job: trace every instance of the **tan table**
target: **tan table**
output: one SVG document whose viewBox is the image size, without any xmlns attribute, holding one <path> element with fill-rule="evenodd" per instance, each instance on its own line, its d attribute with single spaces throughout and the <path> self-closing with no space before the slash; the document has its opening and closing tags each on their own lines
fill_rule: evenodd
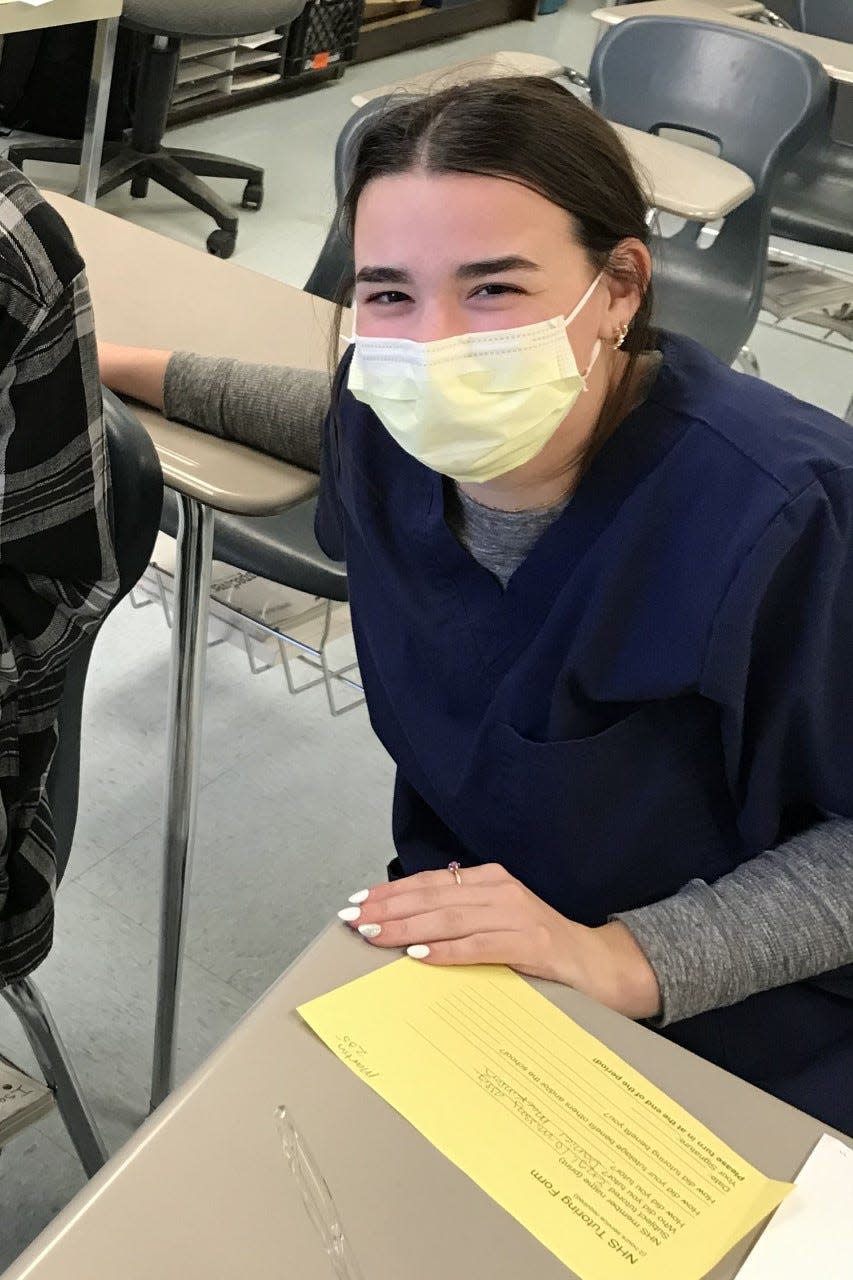
<svg viewBox="0 0 853 1280">
<path fill-rule="evenodd" d="M 692 18 L 738 28 L 755 33 L 758 29 L 762 35 L 810 54 L 820 61 L 830 78 L 840 83 L 853 84 L 853 44 L 811 35 L 774 25 L 766 24 L 759 27 L 705 0 L 651 0 L 647 3 L 614 8 L 599 8 L 590 15 L 602 24 L 611 25 L 642 16 Z"/>
<path fill-rule="evenodd" d="M 0 35 L 42 29 L 94 20 L 97 24 L 85 118 L 80 171 L 75 196 L 86 203 L 93 204 L 96 198 L 119 18 L 122 8 L 122 0 L 54 0 L 34 6 L 15 0 L 0 0 Z"/>
<path fill-rule="evenodd" d="M 376 98 L 393 93 L 425 93 L 478 79 L 518 75 L 525 76 L 543 76 L 554 78 L 564 73 L 564 67 L 560 62 L 545 56 L 523 52 L 499 51 L 445 67 L 438 68 L 370 90 L 361 91 L 352 96 L 351 101 L 357 108 Z"/>
<path fill-rule="evenodd" d="M 733 165 L 709 153 L 617 124 L 616 129 L 631 154 L 650 203 L 659 209 L 687 219 L 708 222 L 724 217 L 754 193 L 754 185 L 749 175 Z M 500 52 L 432 71 L 355 95 L 351 100 L 357 108 L 380 96 L 396 92 L 424 93 L 477 79 L 499 77 L 516 74 L 556 77 L 567 71 L 561 64 L 547 57 L 516 52 Z M 752 7 L 762 11 L 761 4 Z"/>
<path fill-rule="evenodd" d="M 167 484 L 176 492 L 180 515 L 175 578 L 159 969 L 151 1104 L 156 1106 L 171 1088 L 190 862 L 196 818 L 203 685 L 215 511 L 254 515 L 273 514 L 313 494 L 318 484 L 315 476 L 244 447 L 168 421 L 154 410 L 133 406 L 155 442 Z M 321 369 L 327 367 L 327 340 L 334 307 L 293 288 L 54 193 L 45 194 L 70 227 L 87 266 L 99 337 L 115 342 L 165 348 L 187 348 L 203 353 Z"/>
<path fill-rule="evenodd" d="M 289 1107 L 327 1179 L 366 1280 L 463 1280 L 571 1279 L 573 1274 L 334 1057 L 293 1012 L 298 1004 L 385 963 L 389 957 L 337 924 L 324 933 L 267 993 L 205 1064 L 159 1109 L 5 1274 L 4 1280 L 224 1280 L 246 1275 L 255 1280 L 330 1280 L 331 1267 L 309 1222 L 278 1142 L 273 1112 L 281 1102 Z M 770 1176 L 792 1179 L 824 1129 L 823 1125 L 565 987 L 536 982 L 548 996 Z M 752 1241 L 752 1235 L 711 1273 L 712 1280 L 732 1280 Z"/>
</svg>

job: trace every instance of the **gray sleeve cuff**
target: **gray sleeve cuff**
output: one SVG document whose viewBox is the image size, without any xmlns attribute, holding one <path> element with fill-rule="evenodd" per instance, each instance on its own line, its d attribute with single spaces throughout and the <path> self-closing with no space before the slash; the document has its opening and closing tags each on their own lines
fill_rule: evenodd
<svg viewBox="0 0 853 1280">
<path fill-rule="evenodd" d="M 710 1008 L 733 1003 L 744 997 L 734 990 L 736 972 L 725 936 L 719 931 L 724 925 L 724 916 L 714 898 L 713 889 L 700 879 L 689 882 L 677 895 L 645 907 L 613 914 L 610 919 L 620 920 L 630 931 L 648 959 L 658 981 L 661 999 L 661 1012 L 647 1025 L 662 1027 Z"/>
<path fill-rule="evenodd" d="M 649 1025 L 660 1027 L 714 1008 L 734 1004 L 759 991 L 825 974 L 853 962 L 853 819 L 833 818 L 746 862 L 711 885 L 697 879 L 666 900 L 610 916 L 625 923 L 649 960 L 661 989 L 661 1013 Z"/>
<path fill-rule="evenodd" d="M 210 433 L 251 447 L 310 471 L 319 472 L 323 424 L 330 405 L 330 374 L 312 370 L 247 363 L 229 358 L 205 357 L 186 352 L 175 352 L 169 360 L 164 379 L 164 406 L 167 417 L 199 427 Z"/>
</svg>

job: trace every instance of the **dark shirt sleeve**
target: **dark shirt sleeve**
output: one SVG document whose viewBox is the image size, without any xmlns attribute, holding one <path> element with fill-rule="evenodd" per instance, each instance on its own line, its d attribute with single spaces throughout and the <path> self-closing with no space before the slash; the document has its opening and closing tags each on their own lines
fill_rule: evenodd
<svg viewBox="0 0 853 1280">
<path fill-rule="evenodd" d="M 758 852 L 779 843 L 826 814 L 853 818 L 853 682 L 850 663 L 853 652 L 853 468 L 841 468 L 824 475 L 783 506 L 736 574 L 716 614 L 699 689 L 718 706 L 727 777 L 746 843 Z"/>
</svg>

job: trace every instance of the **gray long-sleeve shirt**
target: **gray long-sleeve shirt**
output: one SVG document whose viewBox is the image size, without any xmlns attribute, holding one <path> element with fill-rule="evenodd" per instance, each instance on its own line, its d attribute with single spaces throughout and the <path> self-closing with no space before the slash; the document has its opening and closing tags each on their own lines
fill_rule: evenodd
<svg viewBox="0 0 853 1280">
<path fill-rule="evenodd" d="M 628 927 L 650 962 L 661 988 L 661 1012 L 653 1025 L 662 1026 L 713 1008 L 735 1003 L 756 992 L 811 977 L 853 963 L 853 818 L 830 817 L 785 843 L 746 862 L 710 885 L 694 879 L 666 900 L 613 915 Z M 329 406 L 330 382 L 327 374 L 176 353 L 168 364 L 165 381 L 166 414 L 314 471 L 319 469 L 321 430 Z M 447 511 L 452 531 L 473 557 L 505 583 L 565 504 L 533 512 L 502 512 L 487 508 L 451 486 Z"/>
</svg>

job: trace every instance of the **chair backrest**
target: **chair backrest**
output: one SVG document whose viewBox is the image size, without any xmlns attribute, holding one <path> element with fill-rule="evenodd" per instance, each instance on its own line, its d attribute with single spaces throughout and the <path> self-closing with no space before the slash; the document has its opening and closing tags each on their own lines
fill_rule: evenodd
<svg viewBox="0 0 853 1280">
<path fill-rule="evenodd" d="M 342 233 L 339 224 L 340 207 L 349 185 L 360 136 L 363 130 L 382 110 L 400 100 L 402 95 L 398 93 L 378 97 L 367 102 L 347 120 L 337 140 L 334 165 L 335 187 L 337 211 L 315 265 L 305 286 L 305 291 L 334 302 L 352 277 L 352 247 Z"/>
<path fill-rule="evenodd" d="M 796 25 L 801 31 L 813 35 L 853 43 L 853 3 L 849 0 L 797 0 Z"/>
<path fill-rule="evenodd" d="M 209 38 L 245 36 L 281 27 L 296 19 L 305 7 L 305 0 L 124 0 L 121 21 L 137 30 L 180 37 L 187 36 Z"/>
<path fill-rule="evenodd" d="M 159 526 L 163 494 L 162 473 L 155 449 L 143 427 L 113 394 L 104 389 L 104 414 L 111 475 L 113 539 L 121 586 L 110 610 L 128 593 L 142 575 L 149 561 Z M 86 674 L 96 635 L 76 652 L 67 670 L 59 707 L 59 738 L 46 785 L 54 821 L 58 879 L 62 876 L 71 850 L 78 808 L 81 719 Z"/>
<path fill-rule="evenodd" d="M 611 27 L 594 50 L 590 71 L 592 104 L 607 118 L 654 134 L 668 129 L 692 132 L 715 144 L 720 156 L 748 173 L 756 187 L 754 195 L 726 217 L 711 247 L 699 248 L 700 223 L 690 221 L 670 239 L 655 238 L 656 274 L 665 290 L 676 280 L 703 281 L 727 302 L 728 315 L 714 341 L 707 337 L 707 344 L 723 358 L 733 358 L 758 318 L 765 276 L 772 192 L 777 178 L 800 148 L 827 127 L 830 98 L 828 77 L 816 59 L 764 35 L 759 25 L 752 31 L 688 19 L 639 17 Z M 658 322 L 667 324 L 665 309 Z"/>
<path fill-rule="evenodd" d="M 756 186 L 756 204 L 765 197 L 780 164 L 802 144 L 828 98 L 828 78 L 817 60 L 760 33 L 703 21 L 674 18 L 639 17 L 610 28 L 595 48 L 589 73 L 593 105 L 609 119 L 656 134 L 666 127 L 694 132 L 717 143 L 720 156 L 748 173 Z"/>
</svg>

